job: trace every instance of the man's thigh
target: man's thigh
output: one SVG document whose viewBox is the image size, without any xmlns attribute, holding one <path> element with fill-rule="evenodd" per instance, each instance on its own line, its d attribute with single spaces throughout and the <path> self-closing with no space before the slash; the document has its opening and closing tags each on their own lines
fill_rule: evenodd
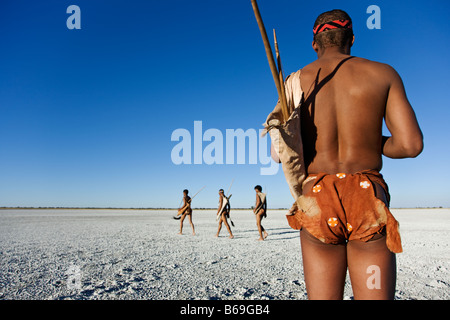
<svg viewBox="0 0 450 320">
<path fill-rule="evenodd" d="M 347 266 L 346 248 L 345 244 L 326 244 L 317 239 L 304 229 L 300 233 L 304 274 L 307 291 L 309 299 L 320 299 L 325 300 L 338 299 L 342 299 L 345 281 Z"/>
<path fill-rule="evenodd" d="M 356 299 L 394 299 L 396 280 L 396 258 L 394 253 L 390 252 L 386 245 L 386 236 L 383 234 L 379 234 L 371 240 L 366 242 L 356 240 L 350 241 L 347 245 L 347 253 L 349 273 L 352 285 L 354 297 Z"/>
</svg>

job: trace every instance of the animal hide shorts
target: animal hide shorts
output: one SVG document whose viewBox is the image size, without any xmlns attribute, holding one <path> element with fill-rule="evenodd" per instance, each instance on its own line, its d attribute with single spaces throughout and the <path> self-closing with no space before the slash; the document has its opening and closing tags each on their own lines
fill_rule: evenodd
<svg viewBox="0 0 450 320">
<path fill-rule="evenodd" d="M 374 170 L 368 170 L 353 174 L 340 173 L 331 175 L 323 173 L 309 175 L 303 183 L 303 195 L 298 198 L 296 202 L 297 208 L 292 215 L 287 215 L 289 225 L 294 229 L 300 230 L 304 228 L 311 234 L 322 242 L 329 244 L 339 244 L 354 240 L 369 241 L 377 234 L 386 232 L 386 245 L 391 252 L 398 253 L 402 252 L 402 248 L 398 223 L 389 210 L 389 194 L 387 185 L 379 172 Z"/>
</svg>

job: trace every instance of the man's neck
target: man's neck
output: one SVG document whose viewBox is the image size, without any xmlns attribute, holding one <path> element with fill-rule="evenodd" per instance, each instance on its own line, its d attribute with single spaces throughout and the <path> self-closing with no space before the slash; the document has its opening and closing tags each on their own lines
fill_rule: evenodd
<svg viewBox="0 0 450 320">
<path fill-rule="evenodd" d="M 321 49 L 317 52 L 318 58 L 318 59 L 331 58 L 338 56 L 346 55 L 350 55 L 350 47 L 346 46 L 347 47 L 329 47 L 322 49 Z"/>
</svg>

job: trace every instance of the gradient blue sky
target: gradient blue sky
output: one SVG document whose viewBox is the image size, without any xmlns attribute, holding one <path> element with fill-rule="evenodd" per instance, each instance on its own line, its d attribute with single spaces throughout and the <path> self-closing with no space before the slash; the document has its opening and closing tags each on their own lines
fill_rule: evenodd
<svg viewBox="0 0 450 320">
<path fill-rule="evenodd" d="M 261 39 L 249 0 L 138 1 L 62 0 L 42 1 L 2 0 L 0 7 L 0 206 L 177 207 L 184 187 L 194 191 L 206 185 L 206 189 L 195 199 L 194 207 L 213 207 L 217 205 L 217 189 L 227 189 L 234 177 L 232 206 L 249 207 L 254 203 L 253 185 L 260 184 L 268 190 L 269 207 L 289 207 L 293 201 L 281 171 L 275 176 L 260 176 L 260 165 L 173 165 L 170 154 L 176 143 L 171 141 L 171 133 L 179 127 L 193 131 L 194 120 L 202 120 L 204 129 L 259 129 L 277 98 Z M 267 29 L 276 28 L 285 72 L 292 73 L 316 58 L 311 46 L 313 21 L 321 12 L 336 8 L 344 9 L 352 16 L 356 40 L 352 54 L 392 65 L 401 75 L 425 137 L 425 150 L 417 159 L 397 160 L 384 159 L 383 173 L 390 186 L 393 207 L 450 206 L 450 149 L 447 145 L 450 135 L 450 120 L 448 83 L 450 38 L 447 23 L 450 1 L 314 1 L 260 0 L 259 5 Z M 68 30 L 66 7 L 76 3 L 81 9 L 81 30 Z M 368 30 L 366 8 L 373 3 L 381 8 L 381 30 Z"/>
</svg>

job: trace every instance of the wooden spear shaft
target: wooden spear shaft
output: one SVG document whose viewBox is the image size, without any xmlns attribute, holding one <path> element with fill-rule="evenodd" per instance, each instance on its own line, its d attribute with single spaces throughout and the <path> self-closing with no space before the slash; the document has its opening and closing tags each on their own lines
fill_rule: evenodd
<svg viewBox="0 0 450 320">
<path fill-rule="evenodd" d="M 287 120 L 289 116 L 285 95 L 283 94 L 284 90 L 284 80 L 280 81 L 280 75 L 274 60 L 273 54 L 269 40 L 266 31 L 259 9 L 256 0 L 251 0 L 252 5 L 255 16 L 260 30 L 269 64 L 276 87 L 281 104 L 282 113 L 284 120 Z M 281 89 L 283 85 L 283 90 Z"/>
<path fill-rule="evenodd" d="M 282 68 L 281 59 L 281 57 L 279 51 L 277 39 L 275 29 L 273 29 L 274 41 L 278 70 L 279 82 L 284 85 L 281 85 L 281 97 L 280 97 L 282 105 L 285 109 L 286 110 L 286 114 L 283 113 L 283 116 L 285 116 L 284 120 L 286 121 L 289 117 L 289 113 L 287 107 L 287 102 L 284 83 L 284 76 Z"/>
</svg>

